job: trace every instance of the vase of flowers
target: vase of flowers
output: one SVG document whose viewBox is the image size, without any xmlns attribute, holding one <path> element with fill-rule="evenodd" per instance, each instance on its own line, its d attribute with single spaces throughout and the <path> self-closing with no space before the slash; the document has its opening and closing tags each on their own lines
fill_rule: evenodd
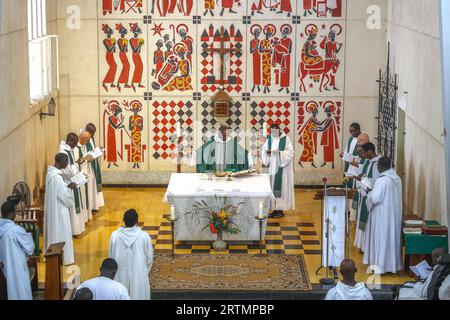
<svg viewBox="0 0 450 320">
<path fill-rule="evenodd" d="M 213 243 L 213 248 L 218 251 L 226 250 L 227 244 L 223 239 L 223 233 L 236 234 L 240 233 L 240 231 L 236 226 L 235 219 L 238 214 L 238 208 L 244 203 L 241 203 L 234 205 L 227 204 L 227 198 L 216 198 L 216 205 L 213 207 L 209 206 L 205 201 L 198 201 L 194 202 L 192 211 L 186 214 L 191 214 L 200 215 L 208 221 L 208 222 L 202 230 L 209 228 L 211 234 L 216 235 L 216 239 Z"/>
</svg>

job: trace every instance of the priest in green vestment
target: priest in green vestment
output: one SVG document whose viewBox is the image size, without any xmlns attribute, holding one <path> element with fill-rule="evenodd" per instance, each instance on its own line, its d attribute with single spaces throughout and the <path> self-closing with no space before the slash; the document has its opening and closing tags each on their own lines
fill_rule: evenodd
<svg viewBox="0 0 450 320">
<path fill-rule="evenodd" d="M 253 165 L 253 159 L 246 149 L 240 146 L 236 138 L 231 137 L 232 130 L 225 125 L 222 125 L 219 130 L 210 140 L 205 143 L 197 150 L 193 154 L 191 161 L 191 165 L 195 165 L 198 173 L 215 172 L 237 172 L 250 169 Z"/>
<path fill-rule="evenodd" d="M 356 158 L 359 157 L 358 138 L 361 133 L 361 126 L 357 123 L 352 123 L 349 131 L 351 136 L 348 140 L 345 146 L 345 150 L 340 155 L 344 160 L 344 175 L 348 174 L 349 169 L 352 162 L 345 161 L 352 157 Z M 348 183 L 343 185 L 349 188 L 355 188 L 353 179 L 350 179 Z"/>
</svg>

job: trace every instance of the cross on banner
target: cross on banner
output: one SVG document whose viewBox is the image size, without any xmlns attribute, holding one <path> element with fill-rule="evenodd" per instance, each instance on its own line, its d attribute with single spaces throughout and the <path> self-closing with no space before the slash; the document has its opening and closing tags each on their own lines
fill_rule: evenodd
<svg viewBox="0 0 450 320">
<path fill-rule="evenodd" d="M 225 81 L 225 55 L 233 53 L 240 53 L 242 49 L 232 48 L 234 49 L 229 48 L 225 48 L 225 43 L 226 41 L 230 42 L 230 36 L 226 32 L 224 27 L 222 25 L 220 33 L 220 48 L 214 48 L 214 42 L 213 44 L 213 48 L 208 48 L 203 50 L 209 53 L 216 53 L 216 51 L 219 55 L 220 61 L 219 60 L 220 66 L 220 86 L 224 87 Z"/>
</svg>

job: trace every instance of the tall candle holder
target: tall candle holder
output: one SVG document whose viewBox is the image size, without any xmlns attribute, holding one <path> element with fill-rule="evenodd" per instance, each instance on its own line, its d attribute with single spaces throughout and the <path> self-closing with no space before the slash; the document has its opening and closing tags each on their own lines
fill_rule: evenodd
<svg viewBox="0 0 450 320">
<path fill-rule="evenodd" d="M 259 215 L 255 216 L 255 219 L 259 221 L 259 245 L 260 253 L 256 256 L 265 256 L 262 251 L 263 243 L 263 222 L 268 219 L 268 216 L 262 216 L 262 217 Z"/>
<path fill-rule="evenodd" d="M 165 219 L 167 220 L 171 223 L 172 241 L 172 256 L 175 256 L 175 235 L 174 230 L 175 222 L 179 220 L 179 218 L 177 217 L 171 217 L 170 213 L 169 216 Z"/>
</svg>

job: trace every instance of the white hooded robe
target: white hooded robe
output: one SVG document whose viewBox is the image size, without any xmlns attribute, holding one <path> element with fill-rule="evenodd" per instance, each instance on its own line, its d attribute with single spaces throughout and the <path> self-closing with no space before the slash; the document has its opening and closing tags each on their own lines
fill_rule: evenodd
<svg viewBox="0 0 450 320">
<path fill-rule="evenodd" d="M 327 294 L 325 300 L 342 300 L 351 301 L 374 300 L 370 292 L 366 287 L 364 283 L 358 283 L 353 287 L 347 285 L 340 281 L 339 281 L 335 288 L 330 289 Z"/>
<path fill-rule="evenodd" d="M 27 265 L 28 257 L 32 255 L 35 249 L 35 245 L 31 234 L 26 232 L 23 228 L 15 224 L 13 221 L 5 219 L 0 219 L 0 261 L 4 266 L 2 270 L 7 282 L 7 292 L 9 300 L 33 300 L 30 281 L 28 263 Z"/>
<path fill-rule="evenodd" d="M 150 288 L 149 275 L 153 261 L 153 249 L 150 235 L 136 226 L 131 228 L 126 228 L 122 227 L 112 233 L 110 241 L 110 258 L 113 258 L 118 264 L 118 271 L 115 279 L 124 285 L 127 289 L 132 300 L 150 300 Z"/>
<path fill-rule="evenodd" d="M 390 273 L 396 273 L 403 269 L 402 258 L 402 243 L 401 239 L 402 223 L 402 183 L 400 178 L 392 168 L 382 173 L 375 183 L 373 190 L 369 194 L 367 200 L 367 204 L 369 212 L 368 228 L 371 232 L 366 239 L 366 248 L 363 261 L 366 264 L 378 267 L 379 274 Z"/>
<path fill-rule="evenodd" d="M 64 181 L 62 171 L 52 166 L 49 166 L 46 178 L 45 200 L 44 211 L 44 250 L 46 251 L 51 244 L 65 242 L 64 251 L 64 265 L 69 265 L 75 263 L 74 256 L 73 243 L 70 216 L 70 208 L 74 207 L 73 192 L 68 187 Z"/>
</svg>

